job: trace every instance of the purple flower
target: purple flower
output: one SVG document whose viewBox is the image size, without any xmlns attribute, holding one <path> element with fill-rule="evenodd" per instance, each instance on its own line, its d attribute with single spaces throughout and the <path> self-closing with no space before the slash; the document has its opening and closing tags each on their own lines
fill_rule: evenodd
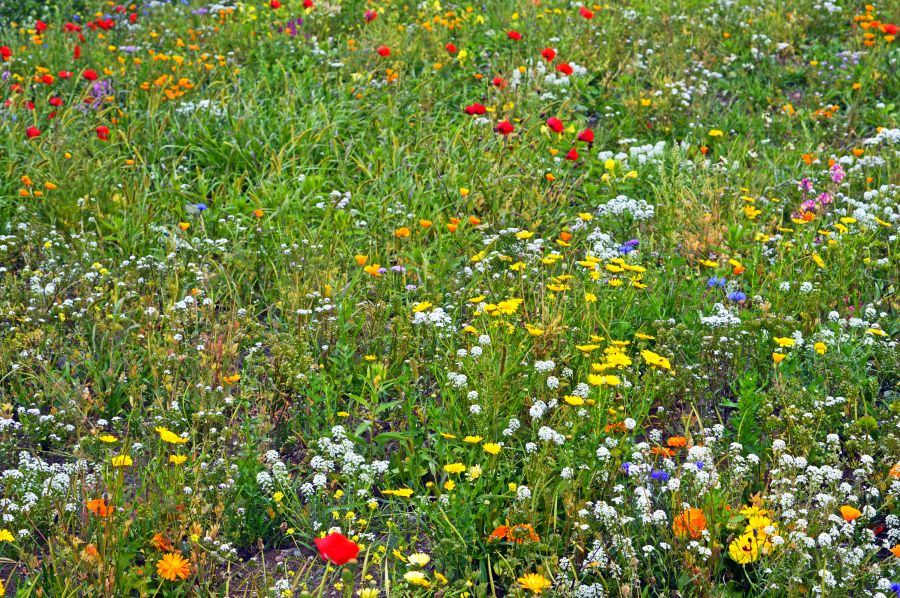
<svg viewBox="0 0 900 598">
<path fill-rule="evenodd" d="M 627 474 L 631 473 L 630 472 L 630 469 L 632 464 L 629 462 L 624 462 L 621 467 L 623 471 Z"/>
<path fill-rule="evenodd" d="M 823 192 L 817 196 L 816 201 L 822 205 L 827 205 L 832 202 L 832 197 L 827 193 Z"/>
<path fill-rule="evenodd" d="M 813 183 L 810 179 L 804 178 L 799 182 L 798 188 L 802 191 L 806 193 L 812 192 L 814 190 Z"/>
<path fill-rule="evenodd" d="M 698 470 L 702 470 L 704 467 L 704 462 L 702 461 L 697 461 L 695 464 Z"/>
<path fill-rule="evenodd" d="M 397 273 L 405 273 L 406 271 L 405 267 L 404 267 L 400 265 L 395 265 L 391 267 L 391 270 Z"/>
<path fill-rule="evenodd" d="M 738 291 L 734 291 L 727 294 L 727 298 L 732 301 L 737 302 L 742 302 L 746 300 L 747 296 L 745 293 Z"/>
<path fill-rule="evenodd" d="M 836 183 L 841 183 L 846 175 L 840 163 L 835 163 L 830 168 L 832 175 L 832 181 Z"/>
</svg>

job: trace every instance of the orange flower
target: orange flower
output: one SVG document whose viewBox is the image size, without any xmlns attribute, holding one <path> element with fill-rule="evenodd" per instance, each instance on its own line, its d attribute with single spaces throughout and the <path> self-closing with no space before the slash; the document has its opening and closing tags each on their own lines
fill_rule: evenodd
<svg viewBox="0 0 900 598">
<path fill-rule="evenodd" d="M 474 216 L 470 216 L 468 220 L 471 225 L 475 226 L 481 223 L 480 219 Z"/>
<path fill-rule="evenodd" d="M 531 524 L 516 524 L 510 528 L 507 537 L 509 541 L 520 544 L 524 543 L 527 539 L 533 542 L 539 542 L 540 538 Z"/>
<path fill-rule="evenodd" d="M 496 528 L 488 537 L 488 541 L 500 541 L 504 540 L 508 537 L 509 530 L 508 526 L 502 525 Z"/>
<path fill-rule="evenodd" d="M 185 579 L 190 575 L 190 565 L 189 561 L 185 560 L 180 553 L 172 552 L 164 555 L 156 564 L 158 574 L 163 578 L 170 581 L 174 581 L 178 578 Z"/>
<path fill-rule="evenodd" d="M 113 511 L 113 507 L 108 505 L 104 498 L 96 498 L 86 502 L 86 508 L 99 517 L 106 517 Z"/>
<path fill-rule="evenodd" d="M 263 210 L 259 209 L 255 209 L 253 213 L 256 218 L 261 218 L 264 214 Z"/>
<path fill-rule="evenodd" d="M 687 444 L 687 438 L 680 436 L 675 436 L 667 439 L 667 446 L 675 448 L 684 448 Z"/>
<path fill-rule="evenodd" d="M 688 536 L 692 539 L 699 539 L 707 526 L 707 521 L 705 515 L 701 509 L 695 508 L 691 508 L 686 510 L 673 521 L 673 531 L 680 539 L 684 539 Z"/>
<path fill-rule="evenodd" d="M 890 551 L 895 557 L 900 558 L 900 544 L 897 544 L 890 549 Z"/>
<path fill-rule="evenodd" d="M 562 231 L 559 235 L 560 239 L 566 242 L 570 241 L 572 239 L 572 235 L 571 233 L 566 231 Z"/>
<path fill-rule="evenodd" d="M 419 223 L 422 228 L 430 228 L 433 224 L 431 220 L 424 219 L 420 219 Z"/>
<path fill-rule="evenodd" d="M 840 511 L 843 519 L 848 522 L 852 522 L 863 514 L 857 509 L 849 505 L 844 505 L 840 507 Z"/>
<path fill-rule="evenodd" d="M 395 230 L 394 235 L 399 238 L 409 237 L 411 233 L 410 229 L 406 227 L 402 227 Z"/>
<path fill-rule="evenodd" d="M 900 479 L 900 463 L 897 463 L 889 470 L 888 475 L 893 478 Z"/>
<path fill-rule="evenodd" d="M 675 456 L 676 453 L 673 449 L 664 447 L 654 447 L 649 451 L 654 455 L 671 458 Z"/>
<path fill-rule="evenodd" d="M 171 552 L 175 550 L 171 542 L 161 533 L 156 533 L 149 543 L 153 548 L 162 552 Z"/>
</svg>

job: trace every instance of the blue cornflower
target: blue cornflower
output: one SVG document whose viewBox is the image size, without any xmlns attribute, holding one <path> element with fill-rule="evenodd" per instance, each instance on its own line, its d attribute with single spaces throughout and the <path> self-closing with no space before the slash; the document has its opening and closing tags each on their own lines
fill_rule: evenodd
<svg viewBox="0 0 900 598">
<path fill-rule="evenodd" d="M 632 464 L 629 462 L 624 462 L 621 467 L 623 471 L 627 474 L 631 473 L 630 472 L 630 469 Z"/>
<path fill-rule="evenodd" d="M 671 477 L 669 473 L 661 470 L 655 470 L 651 472 L 651 478 L 658 481 L 664 482 L 668 481 Z"/>
<path fill-rule="evenodd" d="M 728 293 L 727 298 L 732 301 L 739 302 L 746 300 L 747 296 L 745 293 L 738 291 L 735 291 Z"/>
</svg>

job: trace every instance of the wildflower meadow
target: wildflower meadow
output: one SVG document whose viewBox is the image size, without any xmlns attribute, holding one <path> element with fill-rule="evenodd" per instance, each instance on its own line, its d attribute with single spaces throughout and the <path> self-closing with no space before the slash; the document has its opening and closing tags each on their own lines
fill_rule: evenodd
<svg viewBox="0 0 900 598">
<path fill-rule="evenodd" d="M 718 597 L 900 597 L 900 0 L 624 0 L 600 4 L 570 0 L 74 0 L 0 0 L 0 595 L 21 598 L 136 597 Z"/>
</svg>

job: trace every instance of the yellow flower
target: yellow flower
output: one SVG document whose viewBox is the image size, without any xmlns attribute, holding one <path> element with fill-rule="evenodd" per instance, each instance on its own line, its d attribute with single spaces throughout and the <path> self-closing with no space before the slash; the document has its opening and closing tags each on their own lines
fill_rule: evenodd
<svg viewBox="0 0 900 598">
<path fill-rule="evenodd" d="M 642 356 L 648 364 L 668 370 L 672 369 L 668 359 L 648 350 L 642 350 L 641 353 Z"/>
<path fill-rule="evenodd" d="M 574 406 L 580 406 L 584 404 L 584 399 L 580 397 L 571 395 L 564 396 L 564 401 L 568 404 Z"/>
<path fill-rule="evenodd" d="M 889 336 L 883 330 L 875 328 L 870 328 L 866 330 L 867 333 L 882 337 Z"/>
<path fill-rule="evenodd" d="M 418 571 L 409 571 L 404 574 L 404 580 L 411 585 L 415 585 L 423 587 L 429 587 L 430 583 L 427 579 L 425 573 Z"/>
<path fill-rule="evenodd" d="M 133 459 L 128 455 L 119 455 L 112 458 L 111 461 L 112 466 L 117 467 L 127 467 L 133 465 Z"/>
<path fill-rule="evenodd" d="M 422 553 L 416 553 L 409 555 L 408 560 L 409 564 L 419 567 L 423 567 L 427 565 L 430 561 L 429 555 Z"/>
<path fill-rule="evenodd" d="M 284 495 L 281 491 L 276 491 L 273 495 L 273 500 L 277 503 L 281 502 L 282 498 L 283 499 Z"/>
<path fill-rule="evenodd" d="M 720 130 L 716 129 L 713 129 L 709 131 L 708 135 L 711 137 L 717 138 L 718 137 L 722 137 L 724 134 L 724 132 Z"/>
<path fill-rule="evenodd" d="M 773 363 L 777 365 L 785 359 L 786 355 L 782 353 L 774 352 L 772 354 Z"/>
<path fill-rule="evenodd" d="M 531 238 L 536 233 L 524 230 L 523 231 L 519 231 L 515 236 L 519 239 L 524 240 Z"/>
<path fill-rule="evenodd" d="M 517 579 L 517 581 L 524 590 L 532 592 L 534 594 L 540 594 L 545 590 L 551 586 L 550 581 L 546 579 L 543 575 L 535 573 L 531 573 Z"/>
<path fill-rule="evenodd" d="M 796 343 L 795 339 L 788 337 L 775 337 L 774 339 L 777 344 L 782 348 L 793 347 Z"/>
<path fill-rule="evenodd" d="M 729 556 L 738 564 L 745 565 L 754 561 L 759 557 L 759 549 L 756 537 L 751 529 L 732 541 L 729 546 L 728 551 Z"/>
<path fill-rule="evenodd" d="M 484 438 L 480 436 L 471 436 L 471 435 L 463 438 L 463 442 L 470 443 L 479 443 Z"/>
<path fill-rule="evenodd" d="M 390 490 L 383 490 L 381 494 L 396 496 L 404 498 L 410 498 L 413 494 L 413 490 L 408 488 L 400 488 L 402 489 Z"/>
<path fill-rule="evenodd" d="M 453 463 L 451 464 L 446 464 L 444 467 L 444 471 L 451 474 L 460 474 L 466 470 L 466 466 L 461 463 Z"/>
<path fill-rule="evenodd" d="M 822 342 L 818 342 L 814 344 L 814 349 L 817 353 L 821 355 L 825 354 L 827 350 L 827 345 Z"/>
<path fill-rule="evenodd" d="M 530 324 L 525 324 L 525 327 L 529 335 L 537 337 L 543 335 L 544 331 L 540 328 L 537 327 Z"/>
<path fill-rule="evenodd" d="M 13 534 L 7 529 L 0 529 L 0 542 L 9 542 L 11 543 L 15 541 Z"/>
<path fill-rule="evenodd" d="M 493 455 L 497 455 L 502 449 L 501 445 L 494 443 L 486 443 L 482 445 L 483 450 L 489 454 Z"/>
<path fill-rule="evenodd" d="M 112 435 L 101 435 L 99 438 L 102 442 L 112 444 L 110 443 L 114 443 L 118 441 L 117 437 L 116 437 Z"/>
<path fill-rule="evenodd" d="M 426 301 L 418 303 L 413 307 L 413 313 L 418 313 L 428 309 L 432 307 L 432 303 Z"/>
<path fill-rule="evenodd" d="M 160 437 L 164 442 L 172 444 L 182 444 L 187 442 L 187 439 L 181 437 L 164 427 L 158 427 L 154 430 L 159 433 Z"/>
</svg>

